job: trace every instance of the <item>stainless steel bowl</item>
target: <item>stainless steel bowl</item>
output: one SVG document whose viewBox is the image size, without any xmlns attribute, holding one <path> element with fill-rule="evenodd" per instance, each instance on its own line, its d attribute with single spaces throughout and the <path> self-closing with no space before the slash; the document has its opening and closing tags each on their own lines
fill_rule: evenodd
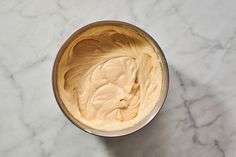
<svg viewBox="0 0 236 157">
<path fill-rule="evenodd" d="M 126 135 L 134 132 L 140 129 L 150 122 L 155 116 L 163 105 L 165 100 L 166 99 L 169 86 L 169 76 L 168 65 L 162 50 L 155 40 L 143 30 L 133 25 L 124 22 L 118 21 L 100 21 L 88 25 L 81 28 L 72 34 L 61 47 L 56 57 L 53 68 L 52 77 L 53 90 L 58 104 L 65 116 L 75 125 L 81 129 L 89 133 L 96 135 L 108 137 L 114 137 Z M 159 50 L 158 54 L 157 55 L 161 58 L 162 62 L 163 78 L 161 93 L 161 94 L 158 101 L 150 113 L 145 118 L 135 125 L 133 127 L 121 130 L 115 131 L 108 131 L 98 130 L 90 127 L 85 124 L 82 123 L 78 120 L 68 111 L 59 94 L 57 80 L 58 69 L 58 65 L 61 57 L 69 43 L 72 41 L 83 32 L 88 29 L 97 27 L 98 26 L 102 26 L 104 25 L 109 25 L 124 26 L 136 31 L 146 38 L 155 48 Z"/>
</svg>

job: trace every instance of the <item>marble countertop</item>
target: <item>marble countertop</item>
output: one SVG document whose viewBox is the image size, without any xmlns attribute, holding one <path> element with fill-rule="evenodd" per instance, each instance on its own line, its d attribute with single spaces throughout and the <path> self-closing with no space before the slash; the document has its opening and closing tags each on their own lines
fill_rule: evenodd
<svg viewBox="0 0 236 157">
<path fill-rule="evenodd" d="M 102 0 L 98 1 L 92 0 L 83 1 L 73 0 L 1 0 L 0 5 L 0 130 L 0 157 L 27 157 L 40 157 L 44 156 L 51 157 L 96 157 L 171 157 L 175 156 L 184 157 L 236 157 L 236 152 L 236 11 L 236 0 L 224 0 L 151 0 L 147 1 L 121 0 Z M 85 25 L 100 20 L 120 20 L 134 24 L 142 28 L 155 38 L 162 48 L 168 61 L 171 79 L 169 93 L 164 106 L 161 111 L 152 122 L 141 130 L 128 136 L 113 138 L 101 138 L 83 132 L 66 119 L 56 103 L 53 93 L 51 79 L 53 62 L 59 48 L 71 33 Z"/>
</svg>

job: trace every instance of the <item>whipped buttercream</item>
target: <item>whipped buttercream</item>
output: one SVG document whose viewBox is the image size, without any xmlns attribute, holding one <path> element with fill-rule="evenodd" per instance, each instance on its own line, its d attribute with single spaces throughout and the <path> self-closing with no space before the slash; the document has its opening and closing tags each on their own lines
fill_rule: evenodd
<svg viewBox="0 0 236 157">
<path fill-rule="evenodd" d="M 79 121 L 84 124 L 95 129 L 111 131 L 125 129 L 133 126 L 145 118 L 151 111 L 156 104 L 158 100 L 162 86 L 162 62 L 158 55 L 158 50 L 154 48 L 150 41 L 146 39 L 143 35 L 138 32 L 124 26 L 120 26 L 106 25 L 88 29 L 84 31 L 76 37 L 69 43 L 60 59 L 58 67 L 58 88 L 60 96 L 69 112 Z"/>
</svg>

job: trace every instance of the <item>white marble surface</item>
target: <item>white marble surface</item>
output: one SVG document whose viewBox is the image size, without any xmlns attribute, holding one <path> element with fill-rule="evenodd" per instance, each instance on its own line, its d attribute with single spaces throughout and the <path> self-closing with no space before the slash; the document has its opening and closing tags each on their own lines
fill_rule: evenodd
<svg viewBox="0 0 236 157">
<path fill-rule="evenodd" d="M 236 157 L 236 151 L 236 11 L 236 0 L 145 0 L 132 1 L 128 0 L 101 0 L 97 1 L 93 0 L 80 1 L 73 0 L 0 0 L 0 7 L 0 147 L 0 157 L 39 157 L 43 156 L 54 157 L 121 157 L 127 156 L 132 157 L 170 157 L 174 156 L 185 157 Z M 55 100 L 52 89 L 51 77 L 53 62 L 59 48 L 70 34 L 82 26 L 100 20 L 119 20 L 129 22 L 142 28 L 155 38 L 162 48 L 169 63 L 171 82 L 167 100 L 159 115 L 147 126 L 140 131 L 128 136 L 111 139 L 102 138 L 90 135 L 80 130 L 64 117 Z"/>
</svg>

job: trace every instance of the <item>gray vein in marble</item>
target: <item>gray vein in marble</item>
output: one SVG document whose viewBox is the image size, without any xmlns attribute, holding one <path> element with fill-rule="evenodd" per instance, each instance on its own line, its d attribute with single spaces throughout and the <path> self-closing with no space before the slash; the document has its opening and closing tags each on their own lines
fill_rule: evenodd
<svg viewBox="0 0 236 157">
<path fill-rule="evenodd" d="M 218 40 L 212 40 L 202 35 L 199 35 L 201 34 L 195 32 L 193 27 L 188 21 L 185 16 L 181 14 L 178 7 L 174 5 L 173 5 L 171 9 L 172 9 L 176 12 L 174 13 L 179 16 L 186 25 L 188 29 L 188 30 L 192 36 L 193 36 L 207 42 L 215 43 L 215 48 L 218 49 L 224 49 L 226 50 L 224 54 L 227 54 L 229 48 L 230 50 L 231 46 L 231 43 L 234 38 L 235 38 L 236 34 L 236 30 L 234 31 L 232 36 L 227 40 L 225 44 L 220 43 Z M 209 54 L 208 52 L 207 56 Z"/>
<path fill-rule="evenodd" d="M 218 140 L 216 140 L 215 139 L 214 144 L 217 149 L 222 155 L 222 157 L 225 157 L 226 156 L 224 151 L 220 145 Z"/>
<path fill-rule="evenodd" d="M 59 126 L 59 129 L 55 132 L 55 136 L 53 140 L 53 144 L 54 146 L 57 145 L 57 141 L 56 143 L 57 139 L 61 136 L 60 135 L 64 130 L 64 128 L 69 124 L 66 122 L 64 122 L 60 128 Z M 52 148 L 53 149 L 48 152 L 45 151 L 48 157 L 50 157 L 53 153 L 55 150 Z M 60 121 L 61 118 L 60 117 L 55 121 Z"/>
<path fill-rule="evenodd" d="M 10 153 L 12 149 L 16 149 L 16 148 L 21 146 L 22 144 L 22 142 L 30 140 L 32 140 L 38 143 L 39 145 L 40 152 L 42 156 L 45 156 L 45 153 L 43 148 L 42 147 L 42 143 L 41 141 L 36 139 L 37 133 L 36 128 L 32 127 L 29 123 L 26 122 L 24 118 L 24 114 L 23 112 L 25 104 L 24 103 L 24 95 L 23 91 L 21 87 L 15 78 L 15 73 L 12 73 L 6 65 L 2 64 L 1 60 L 0 62 L 0 66 L 3 72 L 4 72 L 6 77 L 11 81 L 13 86 L 18 92 L 19 97 L 20 101 L 19 114 L 19 119 L 24 127 L 30 132 L 30 136 L 26 139 L 24 139 L 24 141 L 20 141 L 20 142 L 7 149 L 1 152 L 6 155 L 6 154 Z M 25 67 L 24 70 L 28 69 L 31 66 L 37 65 L 38 63 L 43 61 L 44 59 L 37 62 L 36 62 L 32 64 L 28 67 Z"/>
<path fill-rule="evenodd" d="M 174 71 L 178 79 L 180 86 L 181 88 L 182 86 L 183 91 L 186 91 L 186 89 L 183 79 L 182 79 L 180 74 L 178 70 L 177 72 L 176 68 Z M 173 66 L 172 67 L 173 69 Z"/>
<path fill-rule="evenodd" d="M 178 7 L 174 5 L 173 5 L 171 9 L 172 9 L 176 12 L 174 12 L 178 17 L 179 15 L 179 17 L 187 27 L 189 32 L 190 32 L 191 35 L 195 37 L 204 40 L 202 41 L 211 42 L 215 42 L 214 40 L 208 39 L 208 38 L 204 36 L 199 34 L 199 33 L 194 32 L 194 28 L 193 27 L 188 21 L 185 17 L 186 16 L 183 16 L 180 12 Z"/>
<path fill-rule="evenodd" d="M 59 10 L 60 11 L 53 12 L 52 14 L 60 15 L 65 23 L 67 23 L 69 20 L 69 18 L 65 16 L 66 15 L 62 13 L 62 10 L 65 10 L 64 6 L 62 5 L 60 0 L 56 0 L 56 4 Z"/>
<path fill-rule="evenodd" d="M 68 123 L 66 121 L 58 130 L 55 134 L 56 134 L 53 141 L 53 145 L 56 145 L 56 141 L 58 137 L 59 137 L 61 132 L 63 132 L 64 129 Z M 51 150 L 48 152 L 47 153 L 45 149 L 44 151 L 43 144 L 45 144 L 41 141 L 38 142 L 40 142 L 41 150 L 41 151 L 44 157 L 45 156 L 50 157 L 53 153 L 54 150 Z"/>
<path fill-rule="evenodd" d="M 42 64 L 47 61 L 50 61 L 51 59 L 51 57 L 50 57 L 46 55 L 47 56 L 44 56 L 30 63 L 23 66 L 21 66 L 21 68 L 13 73 L 15 74 L 13 75 L 21 73 L 34 68 Z"/>
<path fill-rule="evenodd" d="M 26 128 L 31 132 L 31 136 L 35 136 L 36 134 L 35 130 L 31 128 L 29 124 L 26 123 L 23 119 L 23 115 L 22 110 L 24 102 L 24 95 L 22 90 L 20 86 L 17 81 L 16 82 L 15 76 L 8 68 L 8 67 L 3 64 L 2 63 L 0 60 L 0 66 L 2 70 L 5 74 L 5 77 L 9 79 L 12 83 L 13 86 L 18 92 L 19 97 L 20 101 L 20 105 L 21 105 L 19 114 L 19 118 L 21 122 L 25 127 Z M 6 150 L 3 152 L 8 152 L 12 149 L 11 148 Z M 14 147 L 19 145 L 20 143 L 19 144 L 15 144 L 13 147 L 14 149 Z"/>
<path fill-rule="evenodd" d="M 17 92 L 18 90 L 18 93 L 21 104 L 23 104 L 24 99 L 23 92 L 21 88 L 15 78 L 14 73 L 11 72 L 7 66 L 3 64 L 1 60 L 0 61 L 0 65 L 2 72 L 4 72 L 6 78 L 8 78 L 11 82 L 13 86 L 16 90 Z"/>
<path fill-rule="evenodd" d="M 127 4 L 129 9 L 130 15 L 133 19 L 136 23 L 138 21 L 138 17 L 136 15 L 134 11 L 133 5 L 134 1 L 132 0 L 128 1 L 127 0 Z"/>
<path fill-rule="evenodd" d="M 54 143 L 56 146 L 56 140 L 59 136 L 60 137 L 61 132 L 63 132 L 63 130 L 67 125 L 69 123 L 65 122 L 56 133 L 54 140 L 53 144 Z"/>
<path fill-rule="evenodd" d="M 196 143 L 203 146 L 205 145 L 209 145 L 209 143 L 202 143 L 204 142 L 200 141 L 199 136 L 197 131 L 198 127 L 197 127 L 195 119 L 191 112 L 190 107 L 187 100 L 183 97 L 182 96 L 184 107 L 185 107 L 190 121 L 191 121 L 191 125 L 190 128 L 193 128 L 194 133 L 192 137 L 193 143 Z"/>
<path fill-rule="evenodd" d="M 63 5 L 62 5 L 60 0 L 57 0 L 55 1 L 58 8 L 59 9 L 64 10 L 65 9 Z"/>
<path fill-rule="evenodd" d="M 224 46 L 225 50 L 224 57 L 223 55 L 222 60 L 224 60 L 227 54 L 231 51 L 232 47 L 235 43 L 233 43 L 233 41 L 236 37 L 236 28 L 232 35 L 226 42 Z M 234 52 L 233 49 L 232 52 Z"/>
<path fill-rule="evenodd" d="M 22 3 L 21 2 L 20 0 L 14 3 L 13 4 L 11 7 L 7 8 L 8 9 L 4 11 L 0 10 L 0 13 L 7 13 L 14 10 L 16 6 L 17 6 Z M 4 9 L 6 9 L 5 7 Z"/>
<path fill-rule="evenodd" d="M 183 104 L 186 109 L 190 122 L 191 120 L 191 124 L 190 128 L 193 128 L 194 132 L 193 138 L 191 139 L 193 139 L 193 143 L 196 143 L 200 145 L 208 145 L 212 143 L 204 143 L 200 141 L 199 136 L 197 130 L 204 127 L 209 127 L 209 126 L 214 124 L 225 112 L 218 115 L 211 121 L 203 125 L 199 126 L 197 124 L 195 118 L 191 112 L 190 106 L 191 108 L 191 103 L 195 103 L 196 101 L 200 100 L 204 97 L 208 97 L 208 95 L 205 95 L 196 100 L 196 98 L 194 101 L 188 100 L 184 97 L 184 92 L 186 92 L 186 84 L 185 86 L 184 82 L 181 77 L 180 73 L 176 69 L 174 70 L 177 77 L 179 81 L 180 87 L 182 87 L 183 91 L 181 97 L 183 101 Z"/>
<path fill-rule="evenodd" d="M 211 121 L 205 124 L 198 126 L 196 122 L 195 118 L 191 112 L 191 110 L 190 108 L 192 103 L 196 103 L 197 101 L 201 100 L 210 96 L 211 95 L 204 95 L 201 97 L 197 99 L 193 100 L 186 100 L 184 96 L 184 92 L 186 92 L 186 88 L 184 82 L 181 77 L 180 73 L 175 68 L 175 72 L 177 77 L 179 81 L 180 87 L 182 87 L 183 91 L 181 98 L 182 98 L 184 106 L 186 109 L 189 119 L 190 120 L 192 124 L 191 124 L 190 128 L 193 128 L 194 133 L 192 137 L 193 143 L 195 143 L 202 146 L 210 145 L 214 145 L 217 150 L 222 154 L 222 157 L 226 157 L 225 152 L 221 146 L 218 140 L 216 139 L 212 142 L 207 143 L 203 143 L 199 138 L 199 137 L 198 129 L 205 128 L 203 127 L 208 127 L 214 124 L 217 120 L 221 118 L 221 116 L 228 112 L 228 110 L 221 113 L 215 116 L 215 118 Z M 179 123 L 184 122 L 185 122 L 186 119 L 182 120 L 180 120 Z"/>
<path fill-rule="evenodd" d="M 21 9 L 17 11 L 15 11 L 19 13 L 19 17 L 20 15 L 21 17 L 33 20 L 37 18 L 39 16 L 37 15 L 30 15 L 24 14 L 24 8 Z"/>
</svg>

